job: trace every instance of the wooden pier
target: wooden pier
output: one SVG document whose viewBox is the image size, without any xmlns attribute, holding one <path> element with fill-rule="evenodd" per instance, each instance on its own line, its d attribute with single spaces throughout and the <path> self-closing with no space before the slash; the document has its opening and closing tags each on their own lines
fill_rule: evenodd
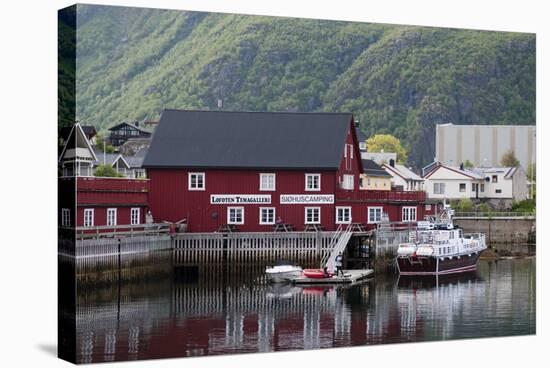
<svg viewBox="0 0 550 368">
<path fill-rule="evenodd" d="M 366 269 L 364 270 L 343 270 L 343 276 L 334 276 L 330 278 L 325 278 L 319 279 L 303 277 L 292 280 L 292 283 L 299 285 L 322 284 L 337 284 L 354 283 L 358 281 L 366 278 L 370 276 L 375 272 L 371 269 Z"/>
</svg>

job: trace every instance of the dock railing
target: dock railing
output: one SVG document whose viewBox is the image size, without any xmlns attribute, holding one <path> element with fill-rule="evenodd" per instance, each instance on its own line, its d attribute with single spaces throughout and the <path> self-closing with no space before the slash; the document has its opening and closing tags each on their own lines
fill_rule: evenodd
<svg viewBox="0 0 550 368">
<path fill-rule="evenodd" d="M 535 212 L 516 212 L 508 211 L 510 212 L 496 211 L 491 211 L 477 212 L 472 211 L 468 212 L 455 212 L 454 219 L 533 219 L 537 216 Z"/>
<path fill-rule="evenodd" d="M 66 230 L 74 230 L 76 234 L 76 239 L 80 240 L 89 239 L 109 238 L 118 237 L 134 237 L 136 236 L 165 235 L 169 233 L 169 226 L 165 223 L 156 223 L 152 224 L 123 225 L 109 226 L 93 226 L 87 227 L 81 226 L 74 228 L 62 228 Z"/>
</svg>

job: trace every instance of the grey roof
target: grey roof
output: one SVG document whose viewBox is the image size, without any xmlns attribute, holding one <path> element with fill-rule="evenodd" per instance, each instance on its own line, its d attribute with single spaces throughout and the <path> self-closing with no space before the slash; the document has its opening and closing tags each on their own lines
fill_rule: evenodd
<svg viewBox="0 0 550 368">
<path fill-rule="evenodd" d="M 363 169 L 364 173 L 371 176 L 384 177 L 392 178 L 390 177 L 392 176 L 388 173 L 374 161 L 372 160 L 367 159 L 363 159 L 362 161 Z"/>
<path fill-rule="evenodd" d="M 133 168 L 141 168 L 145 157 L 148 150 L 148 147 L 144 147 L 139 150 L 135 154 L 131 156 L 127 156 L 125 155 L 124 157 L 132 169 Z"/>
<path fill-rule="evenodd" d="M 342 159 L 345 140 L 353 117 L 351 113 L 296 113 L 204 111 L 164 110 L 142 167 L 239 168 L 337 170 Z"/>
<path fill-rule="evenodd" d="M 366 141 L 368 137 L 357 127 L 356 128 L 356 135 L 359 142 L 364 142 Z"/>
<path fill-rule="evenodd" d="M 423 179 L 411 170 L 405 166 L 400 164 L 395 164 L 395 168 L 404 176 L 406 177 L 406 179 L 414 180 L 418 181 L 422 181 Z"/>
</svg>

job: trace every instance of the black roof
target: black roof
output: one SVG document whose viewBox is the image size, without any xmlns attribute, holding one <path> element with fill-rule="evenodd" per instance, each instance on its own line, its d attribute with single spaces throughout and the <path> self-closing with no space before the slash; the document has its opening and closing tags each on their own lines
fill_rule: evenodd
<svg viewBox="0 0 550 368">
<path fill-rule="evenodd" d="M 110 131 L 113 131 L 118 130 L 126 126 L 139 131 L 143 133 L 145 133 L 149 135 L 152 133 L 134 124 L 123 122 L 121 123 L 107 129 Z"/>
<path fill-rule="evenodd" d="M 346 136 L 353 118 L 352 113 L 303 113 L 202 111 L 164 110 L 142 167 L 237 168 L 337 170 L 341 161 Z"/>
<path fill-rule="evenodd" d="M 362 161 L 363 169 L 364 173 L 368 175 L 382 177 L 390 177 L 392 176 L 388 173 L 374 161 L 369 159 L 363 159 Z"/>
</svg>

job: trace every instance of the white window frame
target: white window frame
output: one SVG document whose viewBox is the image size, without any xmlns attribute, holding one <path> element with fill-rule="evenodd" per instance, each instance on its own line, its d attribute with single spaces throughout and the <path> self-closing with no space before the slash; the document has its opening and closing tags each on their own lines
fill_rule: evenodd
<svg viewBox="0 0 550 368">
<path fill-rule="evenodd" d="M 306 173 L 305 176 L 305 191 L 321 191 L 321 174 L 315 173 Z M 317 188 L 311 187 L 310 189 L 309 184 L 309 180 L 310 176 L 312 178 L 317 178 L 318 187 Z M 314 182 L 313 180 L 312 183 Z"/>
<path fill-rule="evenodd" d="M 106 212 L 106 225 L 109 226 L 116 226 L 117 224 L 117 208 L 108 208 Z M 109 214 L 114 214 L 111 219 L 111 215 Z"/>
<path fill-rule="evenodd" d="M 130 224 L 133 225 L 139 225 L 140 223 L 140 208 L 131 208 L 130 213 Z"/>
<path fill-rule="evenodd" d="M 383 213 L 383 206 L 370 206 L 368 207 L 367 208 L 367 223 L 371 224 L 372 223 L 373 224 L 381 222 Z M 373 219 L 375 220 L 371 219 L 371 209 L 374 210 L 379 210 L 380 212 L 380 218 L 379 220 Z"/>
<path fill-rule="evenodd" d="M 435 182 L 434 181 L 433 186 L 434 184 L 433 189 L 434 194 L 444 195 L 445 193 L 446 186 L 444 182 Z M 437 191 L 436 189 L 436 185 L 437 185 L 439 189 Z"/>
<path fill-rule="evenodd" d="M 84 209 L 84 213 L 83 226 L 86 227 L 93 227 L 94 225 L 94 209 Z"/>
<path fill-rule="evenodd" d="M 342 189 L 349 190 L 354 190 L 354 186 L 355 176 L 351 174 L 344 174 L 342 178 Z"/>
<path fill-rule="evenodd" d="M 402 222 L 416 222 L 417 220 L 417 207 L 415 206 L 404 206 L 406 207 L 402 207 Z M 414 214 L 414 216 L 411 215 Z"/>
<path fill-rule="evenodd" d="M 259 224 L 264 225 L 271 225 L 275 224 L 276 212 L 276 208 L 274 207 L 260 207 L 259 210 Z M 267 221 L 263 221 L 263 216 L 262 216 L 264 211 L 272 211 L 272 220 Z"/>
<path fill-rule="evenodd" d="M 231 206 L 233 207 L 227 207 L 227 224 L 234 225 L 243 225 L 245 222 L 245 211 L 244 207 L 241 206 L 237 207 Z M 233 210 L 237 210 L 241 211 L 241 221 L 231 220 L 231 211 Z M 237 218 L 236 214 L 234 218 Z"/>
<path fill-rule="evenodd" d="M 304 210 L 304 224 L 320 224 L 321 222 L 321 208 L 319 207 L 305 207 Z M 317 221 L 314 220 L 308 221 L 308 210 L 317 211 L 317 217 L 318 217 Z M 314 216 L 311 217 L 314 218 Z"/>
<path fill-rule="evenodd" d="M 206 187 L 205 178 L 205 173 L 203 172 L 189 172 L 188 175 L 188 190 L 191 191 L 204 191 Z M 193 187 L 192 184 L 192 178 L 193 176 L 197 176 L 196 184 L 198 184 L 198 176 L 202 177 L 202 187 Z"/>
<path fill-rule="evenodd" d="M 262 191 L 275 191 L 276 189 L 276 174 L 274 173 L 260 173 L 260 186 L 259 190 Z M 270 184 L 269 179 L 266 178 L 272 178 L 272 186 L 265 186 L 265 184 Z M 268 183 L 264 182 L 264 178 L 268 180 Z"/>
<path fill-rule="evenodd" d="M 67 227 L 71 226 L 70 215 L 70 209 L 66 208 L 62 208 L 61 211 L 61 226 L 66 227 Z"/>
<path fill-rule="evenodd" d="M 459 192 L 461 193 L 465 193 L 467 190 L 467 183 L 459 183 Z M 462 185 L 464 189 L 461 189 Z"/>
<path fill-rule="evenodd" d="M 336 209 L 336 224 L 350 224 L 352 221 L 352 207 L 350 206 L 337 206 Z M 344 216 L 345 212 L 347 212 L 347 216 L 347 220 L 344 219 L 346 216 Z M 342 214 L 342 216 L 339 215 Z M 342 219 L 339 218 L 341 217 Z"/>
</svg>

